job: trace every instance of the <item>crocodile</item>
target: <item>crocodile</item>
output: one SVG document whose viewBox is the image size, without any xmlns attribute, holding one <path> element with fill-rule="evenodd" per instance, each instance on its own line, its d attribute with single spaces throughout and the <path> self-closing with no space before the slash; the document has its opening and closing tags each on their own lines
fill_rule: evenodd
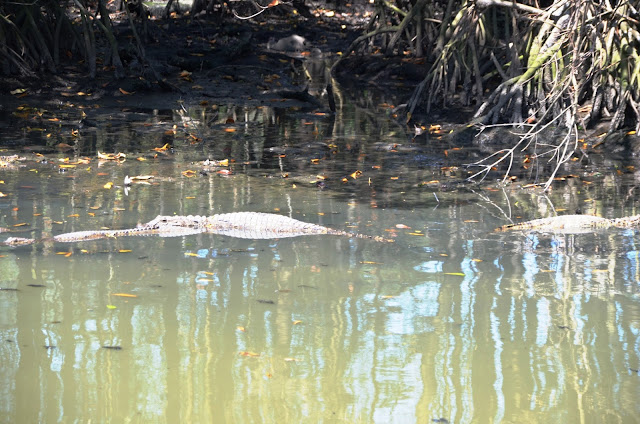
<svg viewBox="0 0 640 424">
<path fill-rule="evenodd" d="M 495 232 L 516 231 L 522 230 L 527 231 L 546 232 L 569 233 L 578 233 L 611 228 L 633 228 L 640 227 L 640 215 L 631 216 L 611 219 L 589 215 L 563 215 L 559 216 L 537 219 L 520 223 L 505 225 L 496 229 Z"/>
<path fill-rule="evenodd" d="M 157 235 L 163 237 L 172 237 L 206 233 L 230 236 L 238 238 L 259 239 L 270 239 L 296 237 L 306 235 L 318 235 L 322 234 L 371 239 L 380 242 L 393 242 L 393 240 L 378 236 L 371 236 L 334 229 L 315 224 L 308 223 L 277 214 L 254 212 L 237 212 L 204 216 L 195 215 L 181 216 L 159 216 L 145 224 L 129 229 L 81 231 L 60 234 L 52 237 L 39 240 L 31 238 L 11 237 L 0 244 L 11 246 L 17 246 L 33 244 L 38 241 L 50 241 L 66 243 L 120 237 Z"/>
</svg>

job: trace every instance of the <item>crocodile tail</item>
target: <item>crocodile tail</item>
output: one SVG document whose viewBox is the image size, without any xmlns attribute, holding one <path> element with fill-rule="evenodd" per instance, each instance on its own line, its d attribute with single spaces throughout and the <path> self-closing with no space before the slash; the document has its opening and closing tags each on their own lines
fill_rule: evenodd
<svg viewBox="0 0 640 424">
<path fill-rule="evenodd" d="M 372 236 L 364 234 L 347 232 L 345 231 L 328 228 L 327 229 L 326 233 L 332 235 L 344 236 L 352 238 L 357 238 L 373 240 L 379 242 L 391 243 L 396 242 L 392 239 L 387 238 L 380 236 Z"/>
<path fill-rule="evenodd" d="M 505 232 L 520 229 L 521 225 L 519 224 L 508 224 L 494 229 L 494 232 Z"/>
</svg>

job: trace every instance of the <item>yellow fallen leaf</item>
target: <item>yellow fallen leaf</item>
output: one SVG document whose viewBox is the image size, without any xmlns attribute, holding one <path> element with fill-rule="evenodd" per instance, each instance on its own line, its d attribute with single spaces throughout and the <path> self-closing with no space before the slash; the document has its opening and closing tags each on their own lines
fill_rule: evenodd
<svg viewBox="0 0 640 424">
<path fill-rule="evenodd" d="M 302 323 L 302 321 L 300 320 L 295 320 L 291 323 L 294 325 L 297 325 Z"/>
<path fill-rule="evenodd" d="M 119 252 L 122 253 L 127 253 L 132 252 L 132 250 L 126 249 L 120 249 Z"/>
<path fill-rule="evenodd" d="M 238 326 L 237 329 L 238 331 L 245 332 L 245 328 L 242 326 Z"/>
<path fill-rule="evenodd" d="M 113 296 L 122 297 L 130 298 L 134 298 L 138 297 L 137 295 L 125 293 L 114 293 L 110 294 Z"/>
<path fill-rule="evenodd" d="M 132 181 L 146 181 L 154 178 L 154 176 L 152 175 L 138 175 L 140 176 L 136 176 L 130 177 L 131 182 Z"/>
<path fill-rule="evenodd" d="M 161 147 L 159 147 L 152 149 L 152 150 L 160 152 L 168 150 L 171 147 L 169 143 L 167 143 Z"/>
<path fill-rule="evenodd" d="M 464 273 L 456 272 L 447 272 L 443 274 L 447 275 L 462 276 L 466 275 Z"/>
<path fill-rule="evenodd" d="M 111 189 L 113 185 L 113 182 L 110 182 L 106 183 L 103 187 L 106 189 Z"/>
<path fill-rule="evenodd" d="M 261 355 L 258 353 L 247 351 L 242 351 L 238 353 L 240 354 L 239 355 L 247 357 L 258 357 Z"/>
<path fill-rule="evenodd" d="M 125 154 L 120 152 L 116 154 L 106 153 L 101 153 L 99 150 L 97 153 L 98 158 L 104 160 L 116 160 L 125 159 L 126 155 Z"/>
</svg>

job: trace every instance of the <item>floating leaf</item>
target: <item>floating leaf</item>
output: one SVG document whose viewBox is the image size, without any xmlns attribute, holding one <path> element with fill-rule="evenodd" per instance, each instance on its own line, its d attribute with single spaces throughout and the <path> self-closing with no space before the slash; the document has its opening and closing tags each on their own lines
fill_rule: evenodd
<svg viewBox="0 0 640 424">
<path fill-rule="evenodd" d="M 17 223 L 19 224 L 14 224 L 13 227 L 18 227 L 30 225 L 26 223 Z"/>
<path fill-rule="evenodd" d="M 358 178 L 362 175 L 362 171 L 358 170 L 357 170 L 351 174 L 350 175 L 353 179 L 357 179 Z"/>
<path fill-rule="evenodd" d="M 128 249 L 121 249 L 120 248 L 119 253 L 129 253 L 133 251 L 129 249 Z"/>
<path fill-rule="evenodd" d="M 197 172 L 193 170 L 186 170 L 182 172 L 182 175 L 189 178 L 194 177 L 197 175 Z"/>
<path fill-rule="evenodd" d="M 465 276 L 465 274 L 464 273 L 456 272 L 446 272 L 443 274 L 448 275 L 461 276 Z"/>
<path fill-rule="evenodd" d="M 381 262 L 369 261 L 360 261 L 361 264 L 380 264 L 380 265 L 384 263 Z"/>
<path fill-rule="evenodd" d="M 130 95 L 136 93 L 134 92 L 129 92 L 121 88 L 119 88 L 119 90 L 122 94 L 126 95 Z"/>
<path fill-rule="evenodd" d="M 116 154 L 106 153 L 101 153 L 99 150 L 97 153 L 98 158 L 104 160 L 116 160 L 125 159 L 126 155 L 125 154 L 120 152 Z"/>
<path fill-rule="evenodd" d="M 109 309 L 115 309 L 118 308 L 114 305 L 107 305 L 105 306 Z"/>
<path fill-rule="evenodd" d="M 129 181 L 132 182 L 142 182 L 150 180 L 154 178 L 154 176 L 152 175 L 139 175 L 137 176 L 129 177 Z"/>
<path fill-rule="evenodd" d="M 113 185 L 113 182 L 107 182 L 103 187 L 106 189 L 111 189 Z"/>
<path fill-rule="evenodd" d="M 261 355 L 258 353 L 247 351 L 242 351 L 238 353 L 240 354 L 239 355 L 247 357 L 258 357 Z"/>
<path fill-rule="evenodd" d="M 111 295 L 113 296 L 129 298 L 137 298 L 138 296 L 133 294 L 123 293 L 112 293 Z"/>
<path fill-rule="evenodd" d="M 300 362 L 301 360 L 296 358 L 288 357 L 284 358 L 284 361 L 287 362 Z"/>
<path fill-rule="evenodd" d="M 396 224 L 395 227 L 399 229 L 409 229 L 412 228 L 404 224 Z"/>
<path fill-rule="evenodd" d="M 245 328 L 242 326 L 238 326 L 237 329 L 238 331 L 245 332 Z"/>
<path fill-rule="evenodd" d="M 151 150 L 153 150 L 159 152 L 167 151 L 170 147 L 171 147 L 169 143 L 167 143 L 161 147 L 158 147 Z M 173 133 L 172 131 L 169 132 Z"/>
<path fill-rule="evenodd" d="M 66 217 L 79 217 L 79 214 L 75 213 L 77 214 L 71 214 Z"/>
<path fill-rule="evenodd" d="M 299 320 L 295 320 L 291 323 L 294 325 L 298 325 L 302 323 L 304 321 Z"/>
</svg>

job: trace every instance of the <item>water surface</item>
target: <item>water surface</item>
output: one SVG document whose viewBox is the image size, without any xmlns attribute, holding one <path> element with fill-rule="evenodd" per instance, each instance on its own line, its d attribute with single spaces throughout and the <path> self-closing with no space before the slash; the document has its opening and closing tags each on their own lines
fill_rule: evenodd
<svg viewBox="0 0 640 424">
<path fill-rule="evenodd" d="M 232 213 L 233 211 L 273 212 L 338 229 L 394 238 L 395 243 L 322 235 L 288 239 L 248 240 L 208 234 L 172 238 L 132 237 L 70 244 L 44 242 L 0 251 L 0 422 L 634 422 L 640 418 L 640 268 L 637 230 L 612 230 L 582 235 L 495 233 L 492 229 L 510 222 L 576 210 L 612 217 L 638 213 L 633 197 L 625 196 L 633 185 L 628 175 L 613 181 L 583 175 L 582 179 L 558 184 L 558 188 L 548 195 L 493 183 L 482 187 L 459 186 L 456 178 L 463 171 L 449 167 L 456 162 L 444 153 L 449 146 L 435 138 L 411 141 L 407 133 L 382 117 L 375 120 L 356 111 L 338 119 L 259 108 L 237 113 L 238 109 L 150 114 L 138 124 L 98 126 L 81 134 L 80 150 L 32 157 L 1 170 L 0 225 L 11 230 L 11 235 L 45 237 L 70 231 L 102 228 L 127 228 L 151 220 L 155 215 Z M 139 143 L 128 150 L 126 161 L 97 161 L 97 150 L 115 153 L 127 144 L 118 137 L 134 128 Z M 232 159 L 231 174 L 218 173 L 228 167 L 202 166 L 203 159 Z M 180 121 L 203 139 L 192 145 L 187 132 L 168 133 Z M 124 176 L 151 175 L 152 180 L 123 187 Z M 171 141 L 175 149 L 161 152 L 150 150 Z M 226 122 L 230 110 L 236 111 L 233 124 Z M 86 155 L 90 163 L 76 163 Z"/>
</svg>

